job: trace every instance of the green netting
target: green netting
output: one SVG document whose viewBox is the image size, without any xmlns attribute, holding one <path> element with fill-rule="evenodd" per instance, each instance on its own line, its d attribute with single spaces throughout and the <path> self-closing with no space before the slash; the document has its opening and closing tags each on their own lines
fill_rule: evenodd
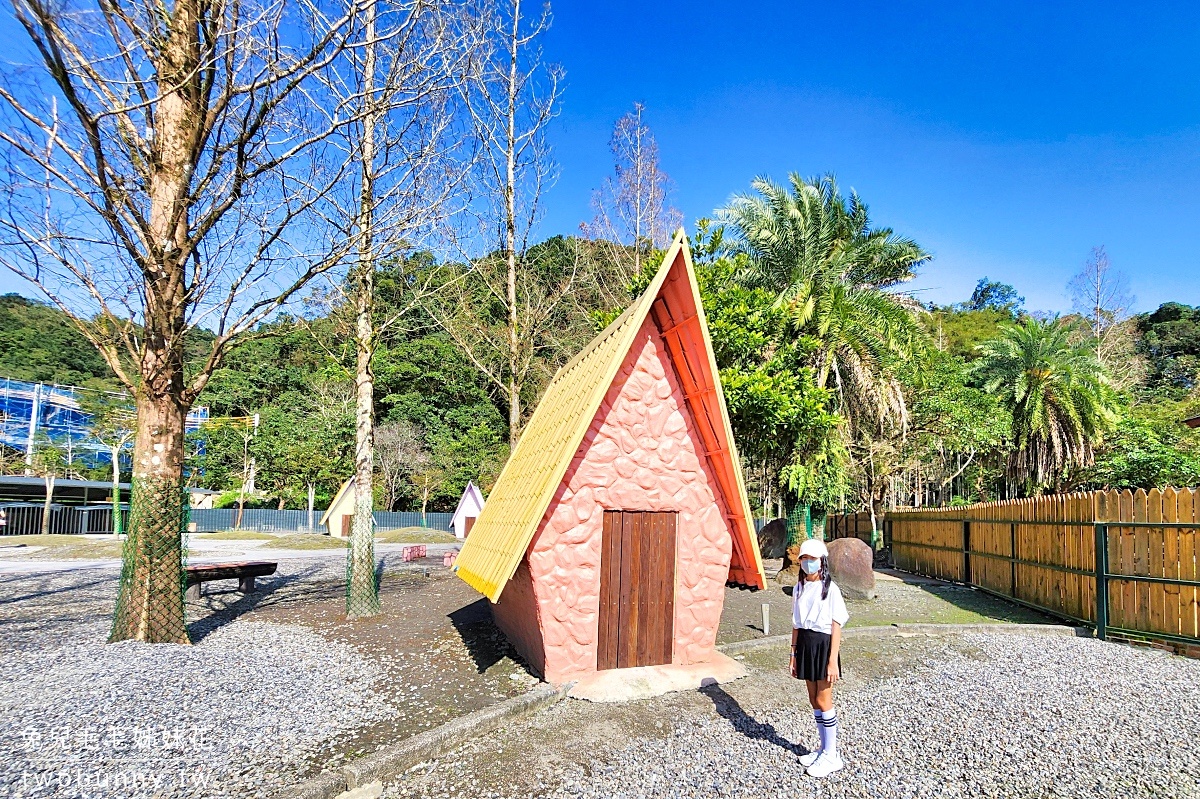
<svg viewBox="0 0 1200 799">
<path fill-rule="evenodd" d="M 359 618 L 373 616 L 380 612 L 380 606 L 374 549 L 374 523 L 371 498 L 369 494 L 364 499 L 357 498 L 352 521 L 346 563 L 346 605 L 348 618 Z"/>
<path fill-rule="evenodd" d="M 179 481 L 167 479 L 134 479 L 127 533 L 123 546 L 123 561 L 118 598 L 109 642 L 131 639 L 153 643 L 190 643 L 184 612 L 184 594 L 186 587 L 186 553 L 183 543 L 188 521 L 188 501 L 186 492 Z"/>
<path fill-rule="evenodd" d="M 812 522 L 812 506 L 804 503 L 794 502 L 786 518 L 787 546 L 792 546 L 799 543 L 805 539 L 813 537 Z"/>
</svg>

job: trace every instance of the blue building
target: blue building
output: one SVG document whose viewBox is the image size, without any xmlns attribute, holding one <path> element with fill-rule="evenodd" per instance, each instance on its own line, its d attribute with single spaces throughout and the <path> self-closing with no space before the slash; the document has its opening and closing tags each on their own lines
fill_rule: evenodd
<svg viewBox="0 0 1200 799">
<path fill-rule="evenodd" d="M 81 410 L 80 396 L 92 389 L 36 383 L 0 378 L 0 444 L 25 455 L 26 463 L 30 463 L 38 441 L 47 439 L 65 452 L 70 463 L 81 468 L 94 468 L 111 463 L 111 449 L 97 439 L 92 428 L 90 415 Z M 192 409 L 186 420 L 186 432 L 191 433 L 198 431 L 209 415 L 206 407 Z M 122 471 L 128 471 L 128 461 L 122 463 Z M 133 451 L 131 442 L 124 449 L 129 452 Z"/>
</svg>

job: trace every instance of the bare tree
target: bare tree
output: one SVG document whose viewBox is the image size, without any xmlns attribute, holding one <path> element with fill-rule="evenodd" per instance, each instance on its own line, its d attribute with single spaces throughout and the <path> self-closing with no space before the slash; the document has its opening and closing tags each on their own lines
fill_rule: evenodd
<svg viewBox="0 0 1200 799">
<path fill-rule="evenodd" d="M 633 111 L 625 114 L 615 124 L 609 145 L 615 161 L 613 174 L 593 196 L 594 220 L 583 228 L 589 238 L 618 244 L 625 251 L 612 253 L 615 260 L 628 261 L 627 255 L 632 254 L 632 267 L 634 274 L 641 270 L 643 258 L 652 249 L 665 247 L 682 222 L 682 214 L 668 203 L 671 186 L 670 178 L 660 168 L 657 142 L 643 118 L 645 106 L 635 102 Z"/>
<path fill-rule="evenodd" d="M 1092 335 L 1095 341 L 1097 357 L 1116 387 L 1125 388 L 1140 380 L 1143 369 L 1141 360 L 1136 352 L 1136 329 L 1129 318 L 1136 299 L 1130 292 L 1127 276 L 1112 267 L 1104 246 L 1094 247 L 1080 272 L 1073 276 L 1068 286 L 1074 310 L 1089 320 Z"/>
<path fill-rule="evenodd" d="M 42 478 L 45 492 L 40 532 L 43 536 L 49 534 L 51 529 L 52 507 L 54 487 L 57 478 L 64 475 L 68 469 L 68 458 L 61 445 L 43 434 L 29 461 L 29 471 L 34 475 Z"/>
<path fill-rule="evenodd" d="M 522 426 L 522 394 L 528 369 L 530 345 L 520 286 L 526 272 L 530 232 L 539 215 L 542 193 L 552 178 L 554 170 L 545 136 L 546 128 L 557 112 L 562 71 L 556 66 L 543 63 L 537 42 L 550 24 L 548 4 L 536 19 L 523 16 L 521 0 L 494 0 L 481 9 L 478 47 L 463 94 L 479 152 L 474 177 L 482 249 L 491 256 L 476 259 L 485 269 L 477 273 L 468 265 L 471 281 L 448 281 L 450 293 L 432 306 L 435 315 L 479 370 L 496 386 L 508 407 L 510 442 L 515 445 Z M 458 313 L 476 299 L 503 318 L 503 342 L 496 342 L 489 323 L 487 335 L 478 335 L 479 327 L 458 320 Z M 467 309 L 467 320 L 477 317 L 481 308 Z"/>
<path fill-rule="evenodd" d="M 352 316 L 350 340 L 354 341 L 356 402 L 355 507 L 347 556 L 347 611 L 350 618 L 374 615 L 379 608 L 374 559 L 373 493 L 375 416 L 373 360 L 380 335 L 403 320 L 427 290 L 430 273 L 413 272 L 406 284 L 411 293 L 383 319 L 376 313 L 375 274 L 382 264 L 403 262 L 406 254 L 429 233 L 458 194 L 466 172 L 458 158 L 464 139 L 455 106 L 470 51 L 471 16 L 450 3 L 412 0 L 386 4 L 373 0 L 364 0 L 363 25 L 344 55 L 325 76 L 330 94 L 354 121 L 331 141 L 343 149 L 353 168 L 331 198 L 340 233 L 352 244 L 345 282 L 335 286 L 331 297 L 341 301 L 345 313 Z"/>
<path fill-rule="evenodd" d="M 356 1 L 276 0 L 213 4 L 195 0 L 156 3 L 14 0 L 14 14 L 40 57 L 37 67 L 5 72 L 0 90 L 0 145 L 2 149 L 0 262 L 32 284 L 69 316 L 135 398 L 138 423 L 133 460 L 134 497 L 119 598 L 110 639 L 187 643 L 183 609 L 181 536 L 187 512 L 182 486 L 185 415 L 234 341 L 285 305 L 311 279 L 339 259 L 339 240 L 325 240 L 317 211 L 343 165 L 327 161 L 322 142 L 345 123 L 316 113 L 325 103 L 313 78 L 339 57 L 358 13 Z M 213 333 L 197 364 L 185 363 L 185 344 L 201 326 Z"/>
<path fill-rule="evenodd" d="M 383 502 L 386 510 L 393 510 L 400 497 L 401 488 L 410 476 L 427 469 L 430 464 L 430 454 L 425 448 L 420 429 L 406 420 L 378 426 L 375 442 L 376 466 L 382 482 Z"/>
<path fill-rule="evenodd" d="M 135 439 L 137 430 L 136 417 L 128 396 L 101 391 L 83 393 L 80 398 L 80 409 L 91 416 L 90 426 L 94 438 L 109 449 L 112 465 L 111 483 L 112 487 L 112 514 L 113 536 L 119 538 L 124 531 L 120 503 L 120 453 Z"/>
</svg>

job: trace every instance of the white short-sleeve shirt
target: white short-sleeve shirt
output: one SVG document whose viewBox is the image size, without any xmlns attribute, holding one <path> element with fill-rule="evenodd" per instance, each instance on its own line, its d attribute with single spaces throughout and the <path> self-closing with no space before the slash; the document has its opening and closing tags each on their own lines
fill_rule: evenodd
<svg viewBox="0 0 1200 799">
<path fill-rule="evenodd" d="M 793 591 L 793 628 L 806 629 L 829 634 L 832 630 L 832 623 L 836 622 L 844 628 L 849 616 L 841 591 L 835 583 L 831 582 L 827 596 L 822 600 L 822 581 L 818 580 L 811 581 L 802 580 Z"/>
</svg>

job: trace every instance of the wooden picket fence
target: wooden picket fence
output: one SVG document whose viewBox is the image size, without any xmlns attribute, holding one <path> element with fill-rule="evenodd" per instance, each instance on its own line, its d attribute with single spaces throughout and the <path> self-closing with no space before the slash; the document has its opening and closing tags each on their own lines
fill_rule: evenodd
<svg viewBox="0 0 1200 799">
<path fill-rule="evenodd" d="M 1160 640 L 1200 657 L 1200 489 L 1169 489 L 1145 491 L 1099 491 L 987 503 L 963 507 L 889 512 L 884 523 L 885 538 L 897 568 L 938 578 L 962 582 L 1067 619 L 1095 627 L 1099 636 L 1113 635 Z"/>
<path fill-rule="evenodd" d="M 835 540 L 840 538 L 855 537 L 869 544 L 872 543 L 872 533 L 871 514 L 867 512 L 858 512 L 854 513 L 829 514 L 826 519 L 825 540 Z"/>
</svg>

